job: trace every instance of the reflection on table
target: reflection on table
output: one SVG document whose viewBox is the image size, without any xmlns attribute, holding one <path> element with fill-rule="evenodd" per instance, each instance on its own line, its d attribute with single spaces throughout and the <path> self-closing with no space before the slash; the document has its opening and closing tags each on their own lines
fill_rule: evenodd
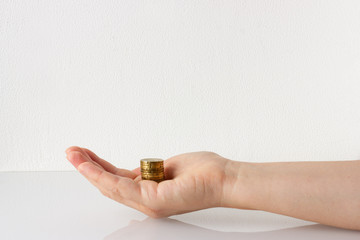
<svg viewBox="0 0 360 240">
<path fill-rule="evenodd" d="M 176 220 L 167 218 L 159 219 L 148 218 L 142 221 L 131 221 L 129 225 L 114 232 L 104 238 L 104 240 L 133 239 L 147 239 L 166 240 L 183 239 L 200 239 L 215 240 L 224 239 L 233 240 L 243 239 L 252 240 L 263 239 L 272 240 L 287 239 L 295 240 L 299 239 L 334 240 L 360 240 L 360 231 L 355 231 L 342 229 L 318 224 L 265 232 L 222 232 L 204 228 L 189 224 Z"/>
</svg>

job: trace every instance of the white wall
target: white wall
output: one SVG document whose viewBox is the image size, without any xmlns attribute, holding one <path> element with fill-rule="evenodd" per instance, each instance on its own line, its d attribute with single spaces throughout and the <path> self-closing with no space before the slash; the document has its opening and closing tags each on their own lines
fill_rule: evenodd
<svg viewBox="0 0 360 240">
<path fill-rule="evenodd" d="M 191 1 L 170 0 L 152 1 L 131 0 L 117 1 L 0 1 L 0 171 L 35 170 L 74 170 L 66 160 L 64 150 L 71 145 L 86 147 L 118 166 L 125 168 L 136 168 L 143 157 L 168 157 L 185 152 L 205 150 L 212 151 L 231 159 L 246 161 L 292 161 L 360 159 L 360 1 L 303 1 L 240 1 Z"/>
</svg>

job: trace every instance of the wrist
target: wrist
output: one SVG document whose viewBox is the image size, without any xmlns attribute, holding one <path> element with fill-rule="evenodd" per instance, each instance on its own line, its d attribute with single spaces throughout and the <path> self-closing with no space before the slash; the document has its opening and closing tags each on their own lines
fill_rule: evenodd
<svg viewBox="0 0 360 240">
<path fill-rule="evenodd" d="M 264 187 L 261 183 L 261 177 L 259 173 L 260 169 L 259 167 L 259 163 L 254 163 L 229 160 L 225 168 L 225 174 L 226 176 L 224 181 L 222 199 L 221 203 L 221 207 L 237 208 L 242 209 L 258 209 L 259 205 L 258 201 L 264 197 L 259 195 L 259 193 L 264 194 L 264 189 L 259 189 Z"/>
</svg>

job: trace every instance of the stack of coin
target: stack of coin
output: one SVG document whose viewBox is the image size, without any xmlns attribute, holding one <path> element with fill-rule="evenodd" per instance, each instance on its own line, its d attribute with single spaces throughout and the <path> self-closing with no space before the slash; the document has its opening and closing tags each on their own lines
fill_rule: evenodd
<svg viewBox="0 0 360 240">
<path fill-rule="evenodd" d="M 164 169 L 163 160 L 159 158 L 145 158 L 140 160 L 140 164 L 141 174 L 143 180 L 152 180 L 158 182 L 165 180 Z"/>
</svg>

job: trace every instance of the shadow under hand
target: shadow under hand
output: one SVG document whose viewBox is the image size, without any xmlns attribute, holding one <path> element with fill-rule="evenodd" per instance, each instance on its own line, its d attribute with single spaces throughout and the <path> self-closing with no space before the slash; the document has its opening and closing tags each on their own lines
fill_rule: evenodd
<svg viewBox="0 0 360 240">
<path fill-rule="evenodd" d="M 239 239 L 256 240 L 260 239 L 275 240 L 283 239 L 300 240 L 306 239 L 327 240 L 354 240 L 360 240 L 360 232 L 358 231 L 347 230 L 318 224 L 278 230 L 262 232 L 222 232 L 208 229 L 185 223 L 180 221 L 167 218 L 158 219 L 148 218 L 142 221 L 131 221 L 128 226 L 120 229 L 105 237 L 104 240 L 135 239 L 139 240 L 148 239 L 164 240 L 185 239 L 200 239 L 215 240 L 222 239 L 235 240 Z"/>
</svg>

